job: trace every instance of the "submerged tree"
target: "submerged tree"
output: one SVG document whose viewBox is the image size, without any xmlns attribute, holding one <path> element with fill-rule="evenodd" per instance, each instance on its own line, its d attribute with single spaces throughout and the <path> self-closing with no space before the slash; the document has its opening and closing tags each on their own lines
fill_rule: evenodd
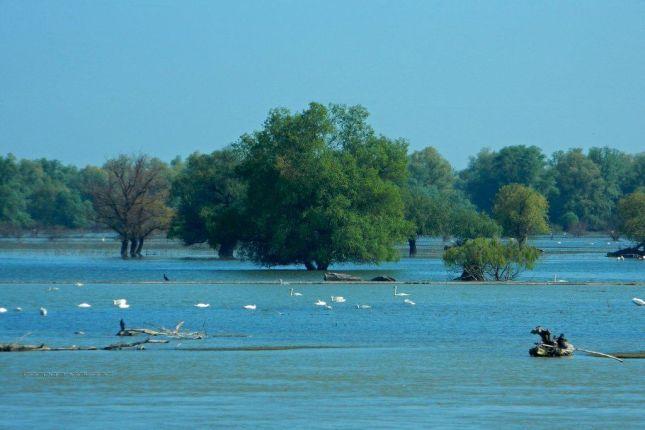
<svg viewBox="0 0 645 430">
<path fill-rule="evenodd" d="M 128 242 L 130 245 L 130 257 L 140 257 L 144 241 L 153 232 L 167 228 L 172 212 L 166 205 L 169 193 L 169 186 L 167 166 L 158 160 L 144 156 L 132 157 L 122 155 L 106 162 L 101 173 L 88 178 L 87 191 L 91 195 L 97 222 L 115 231 L 121 239 L 121 258 L 128 258 Z"/>
<path fill-rule="evenodd" d="M 235 247 L 242 237 L 241 220 L 242 211 L 241 206 L 244 194 L 244 187 L 238 176 L 236 169 L 240 161 L 239 153 L 230 147 L 208 154 L 191 154 L 184 168 L 173 181 L 171 194 L 176 207 L 176 212 L 169 231 L 169 238 L 179 238 L 187 245 L 207 242 L 212 247 L 217 249 L 220 258 L 232 258 Z"/>
<path fill-rule="evenodd" d="M 271 111 L 262 130 L 242 137 L 238 145 L 243 154 L 239 172 L 247 187 L 244 205 L 244 228 L 246 236 L 242 249 L 244 254 L 253 261 L 266 265 L 303 264 L 309 270 L 325 270 L 334 262 L 373 262 L 396 259 L 398 255 L 394 245 L 407 237 L 411 227 L 404 219 L 401 190 L 406 178 L 406 142 L 376 135 L 366 121 L 368 114 L 363 107 L 325 106 L 313 103 L 304 112 L 293 114 L 283 108 Z"/>
<path fill-rule="evenodd" d="M 528 187 L 517 184 L 505 185 L 500 189 L 496 197 L 493 211 L 495 218 L 504 230 L 504 233 L 509 237 L 515 238 L 521 246 L 525 243 L 529 235 L 539 234 L 548 232 L 548 225 L 547 216 L 548 204 L 545 198 L 538 192 Z"/>
<path fill-rule="evenodd" d="M 416 255 L 416 241 L 419 236 L 440 236 L 445 238 L 450 236 L 450 217 L 455 208 L 464 204 L 464 198 L 453 188 L 454 174 L 450 164 L 432 146 L 413 152 L 408 158 L 408 182 L 403 194 L 405 206 L 405 218 L 413 224 L 414 228 L 408 239 L 410 257 Z"/>
<path fill-rule="evenodd" d="M 624 234 L 627 238 L 635 242 L 636 246 L 621 251 L 617 254 L 635 253 L 641 255 L 645 255 L 645 189 L 639 189 L 620 200 L 618 204 L 619 224 L 620 232 Z"/>
<path fill-rule="evenodd" d="M 539 256 L 539 251 L 533 247 L 521 246 L 516 242 L 503 243 L 497 238 L 478 238 L 468 241 L 463 245 L 447 249 L 443 257 L 444 262 L 449 269 L 456 272 L 461 272 L 460 280 L 477 281 L 484 281 L 488 280 L 503 281 L 515 279 L 522 270 L 533 268 Z"/>
</svg>

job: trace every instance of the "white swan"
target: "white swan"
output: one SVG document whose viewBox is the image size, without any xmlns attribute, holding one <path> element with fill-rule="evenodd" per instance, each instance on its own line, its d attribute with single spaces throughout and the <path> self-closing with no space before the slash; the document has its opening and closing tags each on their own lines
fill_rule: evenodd
<svg viewBox="0 0 645 430">
<path fill-rule="evenodd" d="M 20 307 L 16 307 L 14 310 L 17 312 L 21 312 L 23 309 Z"/>
<path fill-rule="evenodd" d="M 206 303 L 198 303 L 194 305 L 195 307 L 200 308 L 206 308 L 210 307 L 210 304 Z"/>
<path fill-rule="evenodd" d="M 409 296 L 411 295 L 407 293 L 398 293 L 398 288 L 395 284 L 394 289 L 394 296 L 400 297 L 404 297 Z"/>
<path fill-rule="evenodd" d="M 317 306 L 327 306 L 327 303 L 326 302 L 319 299 L 314 303 Z"/>
<path fill-rule="evenodd" d="M 243 306 L 244 309 L 251 310 L 256 310 L 257 306 L 254 304 L 251 304 Z"/>
<path fill-rule="evenodd" d="M 47 316 L 47 312 L 48 313 L 46 308 L 42 307 L 41 306 L 39 312 L 41 316 Z"/>
<path fill-rule="evenodd" d="M 57 291 L 60 289 L 57 287 L 49 287 L 47 291 Z"/>
<path fill-rule="evenodd" d="M 333 307 L 329 305 L 325 305 L 324 307 L 329 310 L 333 309 L 331 308 Z"/>
<path fill-rule="evenodd" d="M 280 285 L 288 285 L 291 283 L 284 281 L 280 278 L 279 281 Z"/>
<path fill-rule="evenodd" d="M 121 309 L 126 309 L 130 308 L 130 305 L 128 303 L 124 302 L 121 302 L 116 306 Z"/>
<path fill-rule="evenodd" d="M 82 303 L 78 305 L 77 306 L 77 307 L 82 308 L 90 308 L 91 306 L 90 304 L 83 302 L 85 303 Z"/>
<path fill-rule="evenodd" d="M 298 292 L 295 292 L 293 288 L 291 288 L 290 291 L 290 296 L 302 296 L 302 293 Z"/>
<path fill-rule="evenodd" d="M 117 299 L 113 300 L 113 305 L 117 306 L 121 304 L 127 304 L 127 300 L 125 299 Z"/>
<path fill-rule="evenodd" d="M 636 305 L 641 306 L 645 306 L 645 300 L 638 298 L 633 298 L 632 300 Z"/>
<path fill-rule="evenodd" d="M 83 287 L 84 285 L 84 284 L 80 282 L 76 282 L 75 285 L 75 286 L 79 287 Z"/>
<path fill-rule="evenodd" d="M 338 303 L 342 303 L 346 302 L 346 299 L 344 297 L 340 296 L 331 296 L 332 303 L 333 302 Z"/>
<path fill-rule="evenodd" d="M 358 309 L 371 309 L 371 306 L 366 304 L 357 304 L 356 307 Z"/>
<path fill-rule="evenodd" d="M 405 299 L 404 302 L 405 303 L 409 305 L 416 305 L 416 303 L 409 299 Z"/>
<path fill-rule="evenodd" d="M 3 307 L 0 307 L 0 313 L 6 313 L 7 311 L 7 309 Z"/>
</svg>

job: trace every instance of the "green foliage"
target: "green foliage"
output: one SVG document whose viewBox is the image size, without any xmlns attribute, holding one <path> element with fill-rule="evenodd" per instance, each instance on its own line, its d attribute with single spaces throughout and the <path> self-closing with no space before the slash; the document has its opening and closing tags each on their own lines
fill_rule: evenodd
<svg viewBox="0 0 645 430">
<path fill-rule="evenodd" d="M 578 216 L 574 213 L 570 211 L 561 216 L 560 219 L 560 223 L 565 231 L 570 232 L 579 224 L 579 220 Z"/>
<path fill-rule="evenodd" d="M 451 165 L 433 147 L 428 147 L 421 150 L 413 152 L 409 157 L 408 164 L 409 182 L 412 187 L 419 187 L 428 190 L 432 188 L 443 191 L 451 189 L 454 181 L 454 174 Z"/>
<path fill-rule="evenodd" d="M 532 269 L 539 256 L 539 249 L 528 246 L 521 246 L 516 242 L 503 243 L 497 239 L 491 238 L 477 238 L 466 242 L 460 246 L 449 248 L 443 255 L 444 264 L 453 272 L 461 273 L 460 279 L 464 280 L 487 281 L 485 280 L 503 281 L 515 279 L 523 269 Z"/>
<path fill-rule="evenodd" d="M 516 238 L 522 246 L 530 235 L 545 233 L 549 231 L 547 216 L 548 203 L 544 197 L 536 191 L 528 187 L 517 184 L 506 185 L 500 189 L 496 197 L 493 211 L 495 218 L 503 229 L 506 236 Z"/>
<path fill-rule="evenodd" d="M 74 229 L 88 226 L 91 213 L 91 204 L 85 199 L 77 186 L 78 171 L 75 167 L 65 166 L 54 160 L 22 160 L 18 162 L 10 155 L 5 158 L 0 156 L 0 224 L 5 232 L 16 232 L 21 229 L 30 228 L 63 228 Z"/>
<path fill-rule="evenodd" d="M 245 188 L 237 176 L 236 169 L 240 162 L 239 153 L 231 148 L 227 148 L 208 154 L 195 153 L 190 156 L 182 170 L 177 173 L 172 183 L 171 198 L 176 210 L 169 232 L 170 238 L 179 238 L 187 245 L 208 242 L 211 247 L 231 250 L 242 236 L 240 226 L 242 210 L 241 206 Z"/>
<path fill-rule="evenodd" d="M 618 210 L 620 223 L 619 226 L 621 232 L 628 238 L 640 244 L 645 243 L 645 190 L 640 189 L 620 200 L 618 204 Z"/>
<path fill-rule="evenodd" d="M 482 212 L 477 212 L 473 207 L 461 207 L 451 213 L 451 234 L 456 240 L 458 244 L 462 244 L 469 240 L 479 238 L 496 238 L 500 236 L 502 231 L 500 226 L 486 214 Z"/>
<path fill-rule="evenodd" d="M 262 130 L 243 136 L 237 146 L 244 156 L 238 171 L 247 186 L 244 205 L 244 230 L 247 235 L 242 251 L 248 258 L 265 265 L 303 264 L 309 269 L 326 269 L 331 263 L 344 261 L 375 262 L 399 257 L 393 246 L 408 235 L 412 225 L 404 221 L 401 189 L 406 179 L 406 142 L 376 135 L 366 122 L 367 112 L 361 107 L 332 106 L 328 109 L 313 102 L 306 111 L 293 114 L 283 108 L 271 111 Z"/>
<path fill-rule="evenodd" d="M 545 158 L 540 148 L 533 146 L 527 147 L 523 145 L 503 147 L 498 153 L 485 148 L 475 157 L 471 158 L 469 165 L 460 175 L 462 180 L 461 185 L 472 201 L 478 208 L 487 212 L 491 212 L 494 198 L 499 188 L 505 185 L 515 183 L 528 186 L 546 193 L 552 186 L 552 180 L 547 171 Z"/>
<path fill-rule="evenodd" d="M 612 199 L 615 197 L 607 187 L 607 182 L 603 179 L 600 167 L 582 153 L 582 149 L 574 149 L 567 152 L 556 152 L 553 157 L 553 168 L 557 191 L 550 197 L 551 209 L 551 219 L 559 220 L 565 212 L 573 212 L 578 216 L 581 222 L 596 230 L 604 228 L 611 216 L 614 204 Z"/>
</svg>

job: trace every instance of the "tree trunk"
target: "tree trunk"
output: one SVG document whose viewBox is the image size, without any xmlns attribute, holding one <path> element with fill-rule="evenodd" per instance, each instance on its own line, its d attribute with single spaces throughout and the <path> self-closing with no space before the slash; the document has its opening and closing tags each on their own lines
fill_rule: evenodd
<svg viewBox="0 0 645 430">
<path fill-rule="evenodd" d="M 316 270 L 325 271 L 328 269 L 329 263 L 327 262 L 316 262 Z"/>
<path fill-rule="evenodd" d="M 136 250 L 136 255 L 138 258 L 142 258 L 142 254 L 141 254 L 144 241 L 144 237 L 140 237 L 138 241 L 138 244 Z"/>
<path fill-rule="evenodd" d="M 131 258 L 135 258 L 136 256 L 136 251 L 138 243 L 137 239 L 135 238 L 131 238 L 130 241 L 130 254 Z"/>
<path fill-rule="evenodd" d="M 307 270 L 310 271 L 316 270 L 314 263 L 310 261 L 305 261 L 304 263 Z"/>
<path fill-rule="evenodd" d="M 234 250 L 236 245 L 236 241 L 232 241 L 234 242 L 230 242 L 222 243 L 220 244 L 218 250 L 218 255 L 220 259 L 234 259 Z"/>
<path fill-rule="evenodd" d="M 125 259 L 129 258 L 128 257 L 128 240 L 126 239 L 122 239 L 121 245 L 121 249 L 120 253 L 122 258 Z"/>
<path fill-rule="evenodd" d="M 414 257 L 417 253 L 416 238 L 411 238 L 408 240 L 409 246 L 409 255 L 410 257 Z"/>
</svg>

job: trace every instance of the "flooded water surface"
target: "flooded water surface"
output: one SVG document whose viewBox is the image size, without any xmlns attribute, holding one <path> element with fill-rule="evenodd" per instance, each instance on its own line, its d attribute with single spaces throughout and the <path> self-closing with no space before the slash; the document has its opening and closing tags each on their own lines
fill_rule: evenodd
<svg viewBox="0 0 645 430">
<path fill-rule="evenodd" d="M 111 248 L 99 249 L 2 245 L 0 253 L 0 306 L 8 310 L 0 316 L 0 342 L 44 343 L 50 346 L 101 346 L 143 338 L 116 338 L 120 318 L 130 327 L 171 328 L 182 320 L 186 329 L 208 333 L 204 340 L 174 340 L 166 345 L 146 345 L 146 350 L 0 353 L 1 405 L 0 428 L 136 428 L 163 427 L 282 428 L 346 428 L 509 427 L 642 428 L 642 413 L 645 402 L 645 360 L 616 361 L 577 354 L 571 359 L 534 359 L 527 354 L 535 339 L 529 332 L 536 324 L 548 327 L 557 334 L 563 331 L 576 346 L 607 352 L 645 350 L 645 308 L 633 305 L 632 297 L 645 297 L 645 262 L 609 259 L 603 255 L 619 246 L 602 238 L 558 240 L 545 238 L 535 243 L 546 251 L 538 267 L 521 278 L 541 285 L 454 285 L 437 255 L 440 243 L 428 243 L 427 254 L 377 266 L 340 265 L 331 268 L 366 278 L 386 273 L 402 281 L 436 281 L 430 285 L 399 282 L 397 290 L 410 296 L 393 296 L 393 284 L 323 284 L 320 272 L 307 272 L 297 267 L 263 269 L 246 262 L 216 260 L 210 253 L 159 247 L 139 262 L 115 259 Z M 126 298 L 131 308 L 121 310 L 112 304 L 118 298 Z M 331 309 L 314 305 L 319 299 L 330 303 Z M 331 296 L 344 296 L 344 303 L 332 303 Z M 48 310 L 46 318 L 39 314 L 40 306 Z M 197 302 L 211 305 L 197 309 Z M 243 308 L 254 303 L 255 311 Z M 91 308 L 76 307 L 87 302 Z"/>
</svg>

